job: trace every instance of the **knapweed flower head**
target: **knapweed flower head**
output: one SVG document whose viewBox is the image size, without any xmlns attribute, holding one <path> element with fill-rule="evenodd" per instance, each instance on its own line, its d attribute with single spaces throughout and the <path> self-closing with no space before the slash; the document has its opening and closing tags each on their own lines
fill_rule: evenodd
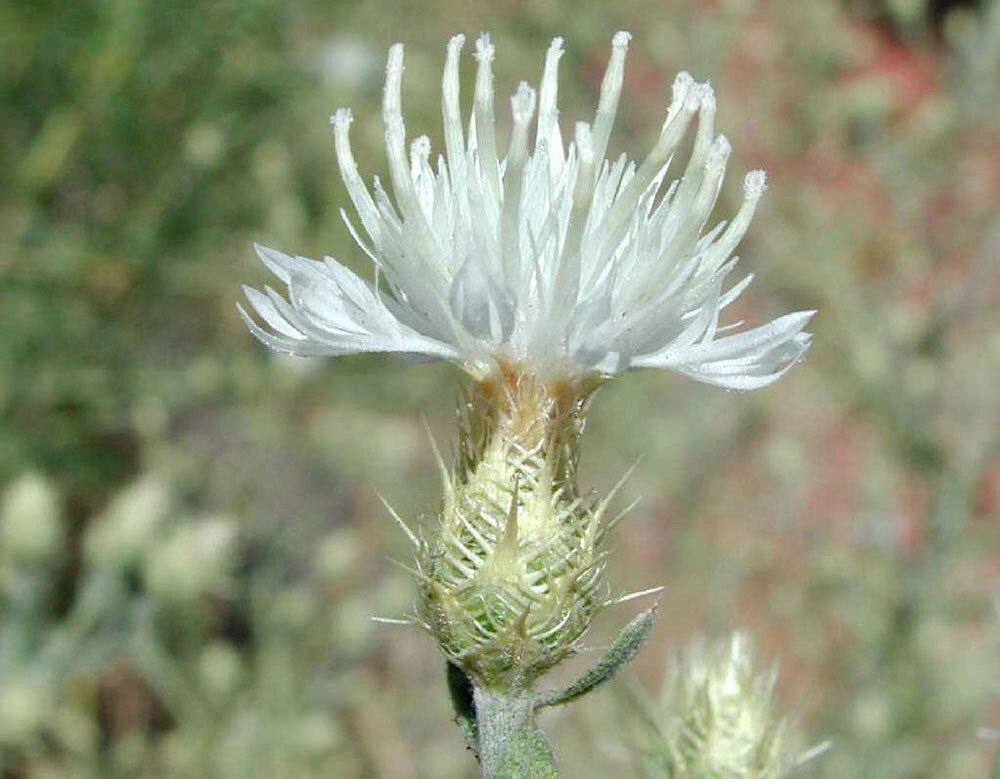
<svg viewBox="0 0 1000 779">
<path fill-rule="evenodd" d="M 619 32 L 614 38 L 594 121 L 576 123 L 566 144 L 557 111 L 558 69 L 563 40 L 555 38 L 546 55 L 538 92 L 523 81 L 511 99 L 512 127 L 504 154 L 497 139 L 492 66 L 495 48 L 485 34 L 474 45 L 478 65 L 467 133 L 460 110 L 459 61 L 465 38 L 458 34 L 448 43 L 442 88 L 444 154 L 433 160 L 429 138 L 420 136 L 407 147 L 401 100 L 403 47 L 390 48 L 383 104 L 384 133 L 390 180 L 388 190 L 377 177 L 369 189 L 358 170 L 349 141 L 350 111 L 341 108 L 332 117 L 338 163 L 358 220 L 346 219 L 354 240 L 375 266 L 373 282 L 363 280 L 332 258 L 316 261 L 257 246 L 260 260 L 287 286 L 287 299 L 270 288 L 244 290 L 262 325 L 240 307 L 248 328 L 263 342 L 278 351 L 307 356 L 386 352 L 453 361 L 479 381 L 496 376 L 509 366 L 544 379 L 613 374 L 631 368 L 668 368 L 707 383 L 745 391 L 771 383 L 803 356 L 810 342 L 803 328 L 813 312 L 797 312 L 747 331 L 719 325 L 722 312 L 746 287 L 751 277 L 725 286 L 737 260 L 732 254 L 745 233 L 766 183 L 763 171 L 750 172 L 744 180 L 743 201 L 734 218 L 705 230 L 723 181 L 731 144 L 715 131 L 716 100 L 711 87 L 682 72 L 674 80 L 672 97 L 655 146 L 641 162 L 605 158 L 621 92 L 629 33 Z M 676 152 L 692 124 L 697 126 L 685 169 L 674 172 Z"/>
<path fill-rule="evenodd" d="M 450 661 L 461 668 L 478 686 L 511 690 L 528 688 L 542 674 L 574 652 L 596 613 L 606 604 L 608 593 L 604 575 L 606 554 L 600 547 L 612 524 L 605 515 L 610 500 L 600 501 L 578 492 L 576 470 L 586 407 L 597 383 L 556 392 L 546 383 L 525 374 L 512 374 L 498 385 L 478 384 L 467 397 L 461 410 L 458 466 L 452 473 L 443 468 L 444 493 L 437 531 L 428 538 L 414 536 L 420 595 L 414 620 L 431 632 Z"/>
<path fill-rule="evenodd" d="M 773 695 L 776 672 L 758 673 L 752 643 L 747 634 L 736 632 L 715 643 L 696 642 L 669 670 L 662 697 L 650 713 L 654 734 L 646 750 L 649 761 L 648 776 L 665 779 L 777 779 L 784 776 L 793 763 L 786 745 L 787 723 L 776 711 Z"/>
</svg>

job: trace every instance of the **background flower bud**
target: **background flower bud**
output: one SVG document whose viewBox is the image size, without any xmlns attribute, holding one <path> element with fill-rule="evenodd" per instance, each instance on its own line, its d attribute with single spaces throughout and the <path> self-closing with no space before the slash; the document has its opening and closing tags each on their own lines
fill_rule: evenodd
<svg viewBox="0 0 1000 779">
<path fill-rule="evenodd" d="M 102 515 L 88 528 L 85 539 L 85 551 L 89 561 L 100 564 L 128 565 L 140 559 L 166 517 L 169 506 L 169 493 L 166 485 L 157 477 L 148 475 L 128 487 L 116 496 Z"/>
<path fill-rule="evenodd" d="M 220 641 L 214 641 L 206 646 L 202 651 L 198 662 L 198 672 L 203 688 L 213 700 L 223 700 L 229 696 L 236 690 L 243 673 L 242 663 L 239 654 L 230 644 Z"/>
<path fill-rule="evenodd" d="M 61 511 L 58 494 L 50 482 L 37 474 L 26 473 L 10 484 L 4 493 L 0 513 L 0 546 L 14 561 L 29 564 L 41 562 L 57 553 L 61 546 L 63 535 Z"/>
<path fill-rule="evenodd" d="M 363 555 L 363 540 L 353 528 L 347 527 L 339 527 L 329 533 L 320 541 L 315 553 L 315 568 L 325 581 L 332 583 L 339 581 L 354 569 Z"/>
<path fill-rule="evenodd" d="M 751 640 L 745 633 L 737 632 L 714 643 L 696 642 L 670 666 L 660 701 L 654 705 L 650 716 L 656 727 L 646 749 L 648 762 L 647 776 L 668 779 L 693 779 L 697 777 L 718 777 L 728 779 L 778 779 L 786 775 L 793 762 L 787 746 L 787 722 L 775 709 L 773 695 L 776 670 L 758 675 Z"/>
<path fill-rule="evenodd" d="M 163 543 L 152 550 L 146 560 L 144 574 L 147 587 L 154 596 L 170 601 L 186 601 L 223 588 L 231 567 L 236 531 L 235 521 L 227 517 L 209 517 L 178 526 Z"/>
<path fill-rule="evenodd" d="M 52 690 L 42 681 L 25 677 L 13 679 L 4 684 L 0 684 L 0 746 L 24 746 L 26 741 L 37 735 L 40 729 L 46 724 L 53 705 Z"/>
</svg>

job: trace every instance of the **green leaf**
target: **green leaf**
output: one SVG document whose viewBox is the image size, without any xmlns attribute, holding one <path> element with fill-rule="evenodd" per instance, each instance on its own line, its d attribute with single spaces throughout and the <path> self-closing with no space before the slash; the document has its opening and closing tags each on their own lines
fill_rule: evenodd
<svg viewBox="0 0 1000 779">
<path fill-rule="evenodd" d="M 603 657 L 589 670 L 571 685 L 560 691 L 551 691 L 540 695 L 535 704 L 536 708 L 566 704 L 588 693 L 611 678 L 624 666 L 632 660 L 647 640 L 653 628 L 657 606 L 656 604 L 639 615 L 624 627 Z"/>
</svg>

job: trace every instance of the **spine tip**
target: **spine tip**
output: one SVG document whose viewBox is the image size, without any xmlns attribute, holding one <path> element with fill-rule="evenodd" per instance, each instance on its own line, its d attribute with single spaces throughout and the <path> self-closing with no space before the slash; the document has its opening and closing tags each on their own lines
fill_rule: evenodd
<svg viewBox="0 0 1000 779">
<path fill-rule="evenodd" d="M 529 123 L 534 113 L 536 94 L 535 90 L 525 81 L 521 81 L 516 92 L 511 98 L 511 104 L 514 121 L 518 123 Z"/>
<path fill-rule="evenodd" d="M 617 49 L 622 49 L 627 48 L 631 39 L 632 35 L 629 31 L 620 30 L 614 36 L 612 42 L 612 46 Z"/>
<path fill-rule="evenodd" d="M 330 124 L 336 128 L 346 127 L 350 125 L 353 120 L 351 109 L 347 108 L 338 108 L 329 118 Z"/>
<path fill-rule="evenodd" d="M 477 40 L 476 45 L 475 56 L 477 60 L 482 61 L 492 62 L 495 54 L 495 50 L 488 33 L 482 32 Z"/>
<path fill-rule="evenodd" d="M 744 181 L 744 193 L 747 198 L 754 200 L 759 199 L 766 189 L 766 173 L 762 170 L 755 170 L 746 174 Z"/>
<path fill-rule="evenodd" d="M 401 71 L 403 67 L 404 47 L 402 43 L 397 42 L 390 47 L 388 56 L 387 67 L 387 71 L 391 73 Z"/>
<path fill-rule="evenodd" d="M 429 159 L 431 148 L 431 143 L 429 137 L 425 135 L 420 135 L 411 142 L 411 153 L 417 160 L 425 160 Z"/>
<path fill-rule="evenodd" d="M 702 110 L 709 110 L 714 111 L 716 107 L 716 96 L 710 82 L 707 81 L 697 85 L 696 91 L 699 103 Z"/>
<path fill-rule="evenodd" d="M 693 77 L 686 71 L 680 71 L 675 77 L 672 86 L 672 91 L 676 94 L 686 92 L 694 83 Z"/>
<path fill-rule="evenodd" d="M 695 92 L 695 82 L 691 75 L 686 71 L 681 71 L 676 75 L 672 85 L 672 96 L 668 116 L 673 116 L 683 108 L 693 111 L 697 109 L 697 104 L 698 98 Z"/>
<path fill-rule="evenodd" d="M 731 145 L 727 138 L 722 135 L 718 135 L 715 140 L 709 152 L 705 167 L 709 171 L 716 172 L 724 169 L 731 151 Z"/>
</svg>

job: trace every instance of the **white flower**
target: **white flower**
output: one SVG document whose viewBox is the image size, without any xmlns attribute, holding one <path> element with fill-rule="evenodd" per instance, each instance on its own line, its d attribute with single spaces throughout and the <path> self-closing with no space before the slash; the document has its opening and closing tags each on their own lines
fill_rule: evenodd
<svg viewBox="0 0 1000 779">
<path fill-rule="evenodd" d="M 674 80 L 672 101 L 653 151 L 638 165 L 623 156 L 610 162 L 605 155 L 621 91 L 629 33 L 616 34 L 593 124 L 576 123 L 573 141 L 565 149 L 557 113 L 557 70 L 563 42 L 557 37 L 547 51 L 539 94 L 523 81 L 511 100 L 513 124 L 505 158 L 499 156 L 495 129 L 492 75 L 493 46 L 485 34 L 476 42 L 477 76 L 467 138 L 460 118 L 458 69 L 463 35 L 449 41 L 443 79 L 444 154 L 432 169 L 429 139 L 415 138 L 407 156 L 401 106 L 402 44 L 390 48 L 382 109 L 393 200 L 376 176 L 370 192 L 359 174 L 349 143 L 350 111 L 341 108 L 332 118 L 338 163 L 362 230 L 345 218 L 354 239 L 375 265 L 375 283 L 366 282 L 331 258 L 319 262 L 257 246 L 260 259 L 288 288 L 287 300 L 272 289 L 244 291 L 267 330 L 239 308 L 249 328 L 262 342 L 279 351 L 308 356 L 387 352 L 450 360 L 482 380 L 503 364 L 553 379 L 593 372 L 611 374 L 630 368 L 667 367 L 701 381 L 735 389 L 750 389 L 770 384 L 804 355 L 811 337 L 801 330 L 814 312 L 797 312 L 741 333 L 719 325 L 720 312 L 748 286 L 749 275 L 724 291 L 723 283 L 737 261 L 731 254 L 746 231 L 766 181 L 762 171 L 746 175 L 743 202 L 734 219 L 702 232 L 718 196 L 730 149 L 729 141 L 714 132 L 715 98 L 711 88 L 682 73 Z M 697 128 L 690 158 L 681 176 L 666 185 L 671 159 L 696 114 Z"/>
</svg>

